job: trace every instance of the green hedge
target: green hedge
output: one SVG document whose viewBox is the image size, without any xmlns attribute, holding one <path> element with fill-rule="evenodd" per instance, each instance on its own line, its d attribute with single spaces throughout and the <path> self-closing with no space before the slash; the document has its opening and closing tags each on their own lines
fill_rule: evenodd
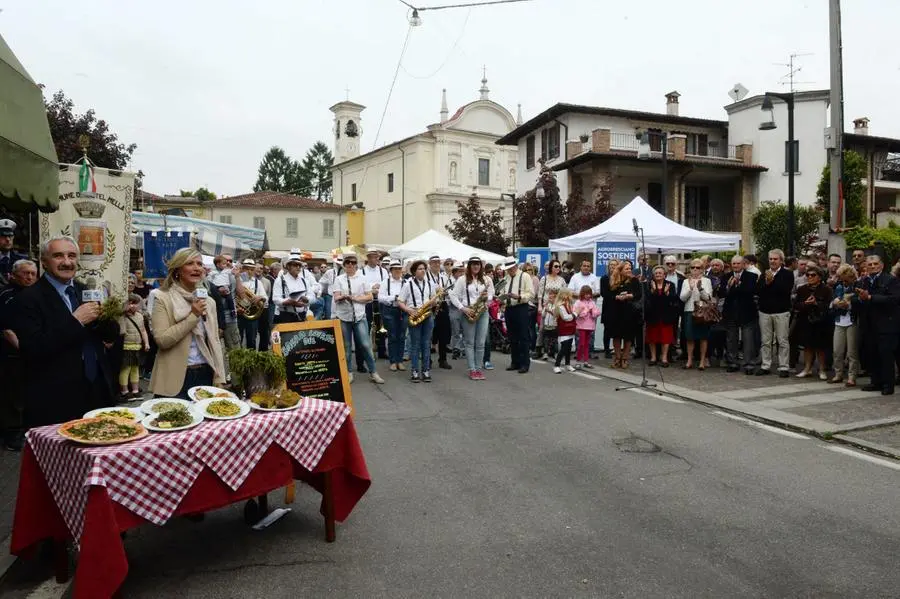
<svg viewBox="0 0 900 599">
<path fill-rule="evenodd" d="M 843 233 L 848 250 L 856 248 L 873 248 L 877 243 L 883 247 L 887 263 L 892 264 L 900 255 L 900 227 L 891 220 L 886 228 L 877 229 L 872 227 L 858 227 Z"/>
</svg>

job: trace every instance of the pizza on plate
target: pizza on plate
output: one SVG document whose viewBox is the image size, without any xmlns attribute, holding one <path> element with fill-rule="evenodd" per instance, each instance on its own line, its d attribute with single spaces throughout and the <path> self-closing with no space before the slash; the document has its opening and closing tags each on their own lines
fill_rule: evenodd
<svg viewBox="0 0 900 599">
<path fill-rule="evenodd" d="M 111 445 L 135 440 L 147 435 L 148 431 L 140 424 L 133 421 L 120 418 L 101 417 L 79 419 L 62 424 L 58 430 L 61 436 L 79 443 L 90 445 Z"/>
</svg>

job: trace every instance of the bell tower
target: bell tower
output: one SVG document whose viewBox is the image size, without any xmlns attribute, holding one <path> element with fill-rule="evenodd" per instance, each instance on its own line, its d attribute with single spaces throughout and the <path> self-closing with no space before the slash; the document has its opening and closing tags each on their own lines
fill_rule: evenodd
<svg viewBox="0 0 900 599">
<path fill-rule="evenodd" d="M 362 132 L 361 121 L 361 113 L 367 107 L 347 100 L 333 105 L 329 110 L 334 113 L 334 155 L 335 165 L 360 155 L 360 144 Z"/>
</svg>

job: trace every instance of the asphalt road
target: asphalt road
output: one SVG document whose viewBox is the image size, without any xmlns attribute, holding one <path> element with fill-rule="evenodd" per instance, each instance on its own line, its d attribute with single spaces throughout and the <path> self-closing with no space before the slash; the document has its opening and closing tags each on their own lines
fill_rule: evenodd
<svg viewBox="0 0 900 599">
<path fill-rule="evenodd" d="M 246 529 L 238 507 L 221 510 L 197 525 L 180 519 L 161 529 L 146 527 L 129 534 L 126 543 L 131 569 L 124 591 L 126 597 L 269 598 L 308 596 L 353 597 L 622 597 L 646 598 L 899 597 L 900 589 L 897 549 L 900 538 L 899 470 L 834 450 L 819 440 L 782 434 L 730 419 L 696 404 L 670 402 L 632 391 L 615 392 L 613 383 L 584 376 L 553 375 L 548 365 L 535 365 L 527 375 L 494 371 L 486 382 L 468 382 L 459 363 L 452 373 L 437 371 L 433 385 L 413 385 L 396 375 L 382 388 L 361 380 L 353 385 L 359 432 L 374 484 L 347 522 L 338 527 L 338 543 L 325 544 L 316 493 L 302 487 L 293 511 L 266 531 Z M 29 596 L 24 583 L 3 596 Z M 50 582 L 36 596 L 60 596 Z"/>
</svg>

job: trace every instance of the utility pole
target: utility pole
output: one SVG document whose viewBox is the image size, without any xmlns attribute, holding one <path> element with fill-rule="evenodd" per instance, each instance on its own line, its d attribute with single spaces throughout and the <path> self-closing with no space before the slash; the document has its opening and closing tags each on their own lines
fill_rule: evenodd
<svg viewBox="0 0 900 599">
<path fill-rule="evenodd" d="M 842 53 L 840 0 L 829 0 L 830 50 L 830 92 L 831 114 L 831 128 L 833 132 L 833 142 L 829 159 L 830 169 L 830 230 L 835 231 L 845 226 L 845 207 L 843 201 L 842 179 L 843 171 L 843 125 L 844 121 L 843 106 Z"/>
</svg>

